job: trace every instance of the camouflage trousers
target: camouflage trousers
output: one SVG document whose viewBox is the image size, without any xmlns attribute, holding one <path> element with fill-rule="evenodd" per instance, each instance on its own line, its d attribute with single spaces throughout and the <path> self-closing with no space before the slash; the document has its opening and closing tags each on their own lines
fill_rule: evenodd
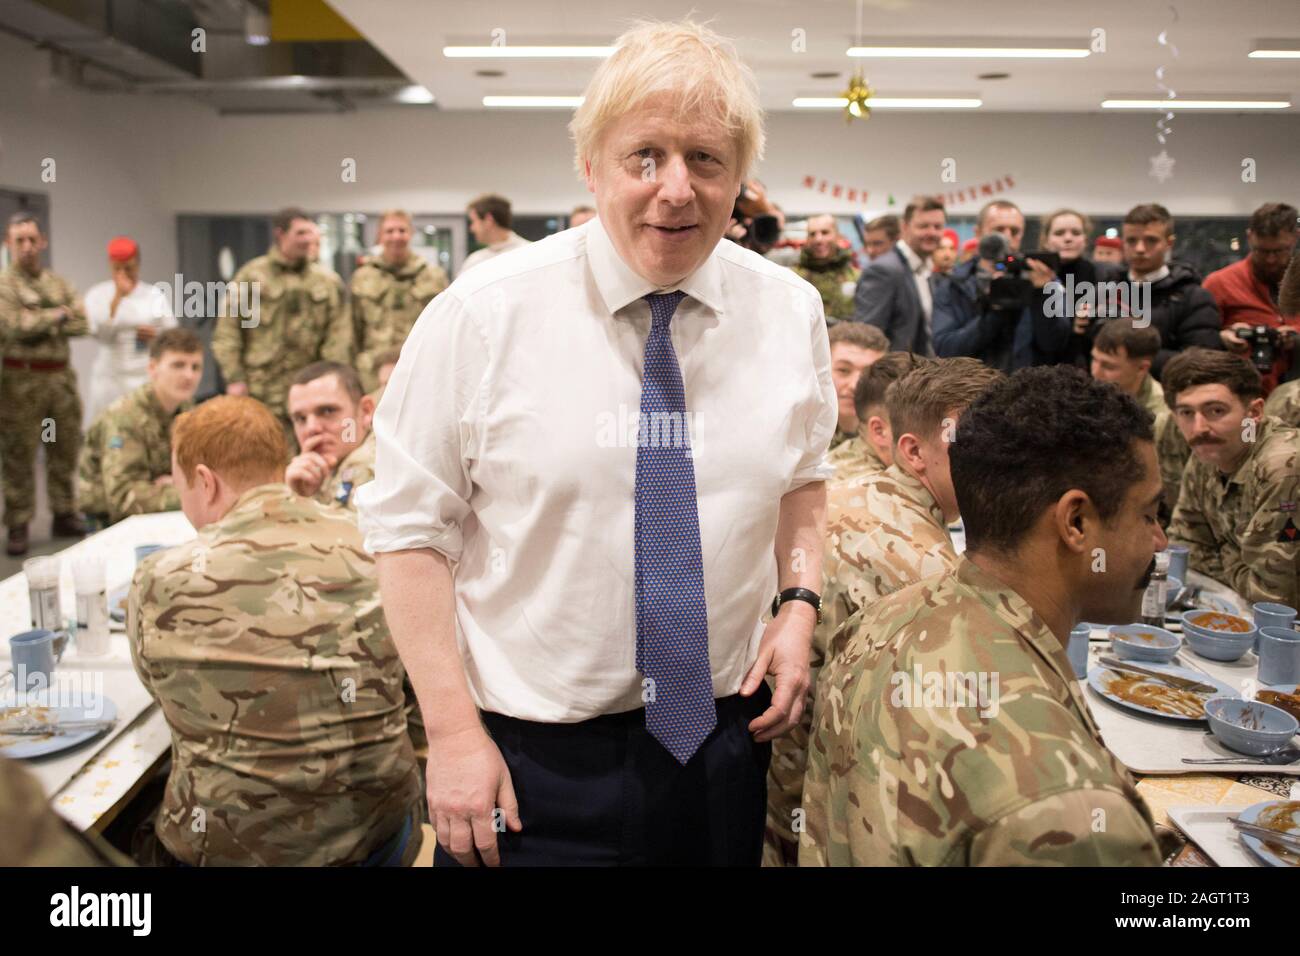
<svg viewBox="0 0 1300 956">
<path fill-rule="evenodd" d="M 34 464 L 38 446 L 44 443 L 47 487 L 51 509 L 56 515 L 76 512 L 75 481 L 81 438 L 82 405 L 78 392 L 75 372 L 70 366 L 60 371 L 39 371 L 9 368 L 0 369 L 0 456 L 3 477 L 6 527 L 26 526 L 33 516 L 35 501 Z"/>
</svg>

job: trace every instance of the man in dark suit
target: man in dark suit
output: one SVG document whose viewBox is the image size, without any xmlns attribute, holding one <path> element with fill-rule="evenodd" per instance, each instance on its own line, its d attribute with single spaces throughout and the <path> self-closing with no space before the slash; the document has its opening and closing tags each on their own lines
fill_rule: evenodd
<svg viewBox="0 0 1300 956">
<path fill-rule="evenodd" d="M 932 304 L 929 280 L 931 269 L 929 258 L 941 242 L 946 221 L 943 203 L 936 197 L 918 197 L 906 206 L 903 217 L 901 238 L 890 251 L 873 260 L 863 271 L 856 288 L 854 302 L 854 320 L 878 327 L 888 336 L 892 351 L 910 351 L 927 356 L 934 355 L 930 325 Z"/>
</svg>

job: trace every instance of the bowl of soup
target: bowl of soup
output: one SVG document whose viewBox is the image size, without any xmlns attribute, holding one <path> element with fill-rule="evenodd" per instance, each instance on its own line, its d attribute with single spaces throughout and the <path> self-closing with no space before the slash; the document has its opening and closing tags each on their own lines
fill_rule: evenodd
<svg viewBox="0 0 1300 956">
<path fill-rule="evenodd" d="M 1112 650 L 1121 659 L 1162 663 L 1172 661 L 1176 655 L 1182 642 L 1178 635 L 1164 629 L 1140 624 L 1114 625 L 1108 628 Z"/>
</svg>

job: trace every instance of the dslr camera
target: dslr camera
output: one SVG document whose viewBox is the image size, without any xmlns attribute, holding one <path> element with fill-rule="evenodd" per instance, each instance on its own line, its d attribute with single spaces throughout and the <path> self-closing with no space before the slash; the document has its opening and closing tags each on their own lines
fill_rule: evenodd
<svg viewBox="0 0 1300 956">
<path fill-rule="evenodd" d="M 1262 375 L 1272 370 L 1281 341 L 1281 335 L 1274 329 L 1262 324 L 1257 324 L 1236 330 L 1237 336 L 1249 346 L 1251 362 Z"/>
<path fill-rule="evenodd" d="M 1025 255 L 1013 254 L 1005 237 L 997 233 L 992 233 L 981 238 L 977 256 L 993 262 L 994 276 L 981 275 L 976 282 L 981 303 L 986 310 L 1018 311 L 1031 306 L 1035 303 L 1038 291 L 1027 276 L 1030 270 L 1027 260 L 1031 258 L 1042 262 L 1058 273 L 1060 268 L 1059 253 L 1038 250 Z"/>
</svg>

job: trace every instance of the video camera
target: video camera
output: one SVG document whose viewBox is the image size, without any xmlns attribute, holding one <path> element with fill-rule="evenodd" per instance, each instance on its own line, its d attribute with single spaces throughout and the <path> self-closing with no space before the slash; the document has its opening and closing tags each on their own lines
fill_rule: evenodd
<svg viewBox="0 0 1300 956">
<path fill-rule="evenodd" d="M 1023 256 L 1013 253 L 1006 238 L 999 233 L 992 233 L 979 239 L 978 258 L 993 262 L 994 276 L 980 275 L 977 282 L 980 301 L 985 308 L 992 310 L 1018 311 L 1034 304 L 1038 290 L 1026 276 L 1031 271 L 1027 261 L 1031 258 L 1042 262 L 1059 274 L 1060 258 L 1056 252 L 1036 251 Z"/>
</svg>

